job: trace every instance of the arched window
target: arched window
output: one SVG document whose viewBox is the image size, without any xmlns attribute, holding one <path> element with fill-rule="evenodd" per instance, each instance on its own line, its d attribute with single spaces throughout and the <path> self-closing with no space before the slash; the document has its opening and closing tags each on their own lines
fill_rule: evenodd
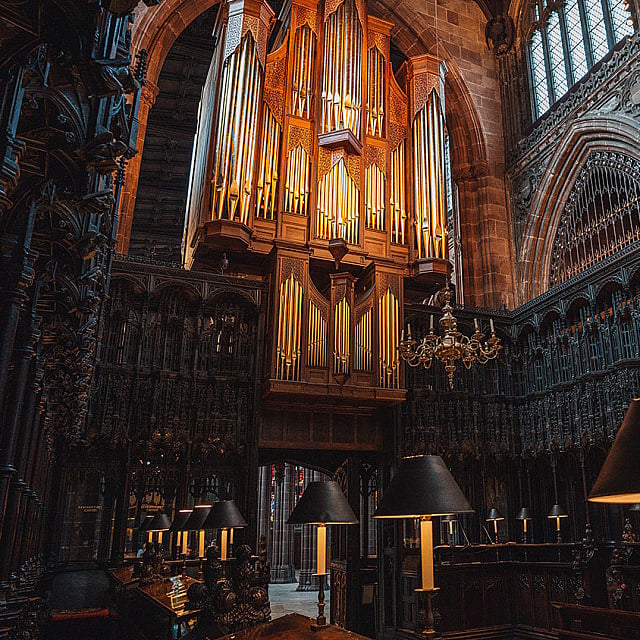
<svg viewBox="0 0 640 640">
<path fill-rule="evenodd" d="M 577 82 L 620 41 L 634 32 L 633 22 L 628 6 L 629 0 L 567 0 L 563 1 L 533 0 L 529 16 L 529 34 L 528 57 L 532 92 L 533 112 L 536 119 L 541 116 Z"/>
<path fill-rule="evenodd" d="M 552 250 L 549 285 L 555 286 L 640 239 L 640 164 L 634 159 L 621 153 L 607 152 L 594 152 L 589 156 L 572 189 L 559 222 Z"/>
</svg>

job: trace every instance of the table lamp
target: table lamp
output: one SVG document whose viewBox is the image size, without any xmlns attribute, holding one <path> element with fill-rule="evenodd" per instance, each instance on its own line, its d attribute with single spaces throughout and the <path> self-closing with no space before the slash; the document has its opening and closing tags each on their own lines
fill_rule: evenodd
<svg viewBox="0 0 640 640">
<path fill-rule="evenodd" d="M 148 532 L 148 528 L 154 517 L 153 515 L 146 515 L 140 524 L 139 531 L 143 533 L 148 533 L 148 542 L 151 542 L 152 538 L 152 532 Z"/>
<path fill-rule="evenodd" d="M 434 585 L 433 540 L 432 517 L 461 513 L 471 513 L 473 510 L 440 456 L 420 455 L 403 458 L 397 472 L 385 492 L 381 503 L 373 517 L 377 519 L 386 518 L 414 518 L 420 520 L 420 533 L 422 580 L 421 587 L 415 591 L 426 595 L 423 637 L 432 637 L 436 633 L 433 627 L 432 596 L 437 589 Z"/>
<path fill-rule="evenodd" d="M 447 525 L 448 542 L 450 546 L 454 546 L 454 525 L 457 521 L 457 516 L 454 514 L 449 514 L 442 517 L 442 521 L 446 523 Z"/>
<path fill-rule="evenodd" d="M 623 504 L 640 503 L 640 397 L 632 400 L 627 412 L 588 498 L 590 502 Z"/>
<path fill-rule="evenodd" d="M 492 522 L 493 524 L 495 540 L 495 544 L 498 544 L 498 522 L 504 520 L 504 517 L 500 514 L 496 508 L 492 508 L 489 513 L 486 519 L 487 522 Z"/>
<path fill-rule="evenodd" d="M 515 519 L 522 520 L 523 532 L 523 543 L 527 545 L 528 539 L 527 541 L 528 536 L 527 535 L 528 521 L 533 520 L 532 515 L 530 511 L 527 507 L 522 507 L 519 512 Z"/>
<path fill-rule="evenodd" d="M 171 525 L 171 522 L 167 514 L 162 512 L 158 512 L 153 518 L 149 524 L 147 530 L 151 535 L 151 537 L 154 532 L 158 532 L 158 544 L 162 545 L 162 538 L 163 532 L 169 530 Z"/>
<path fill-rule="evenodd" d="M 225 500 L 213 504 L 205 521 L 203 527 L 205 529 L 217 529 L 221 531 L 220 544 L 220 560 L 225 561 L 229 558 L 228 547 L 228 533 L 235 528 L 242 528 L 248 526 L 241 513 L 233 500 Z"/>
<path fill-rule="evenodd" d="M 192 509 L 181 509 L 176 514 L 171 524 L 170 531 L 177 533 L 177 539 L 176 546 L 179 554 L 186 555 L 188 532 L 184 528 L 184 526 L 193 511 Z"/>
<path fill-rule="evenodd" d="M 547 517 L 550 519 L 556 519 L 557 543 L 562 543 L 561 530 L 561 519 L 568 518 L 568 514 L 562 506 L 558 504 L 554 504 L 551 509 Z"/>
<path fill-rule="evenodd" d="M 212 506 L 203 504 L 195 506 L 192 513 L 183 526 L 185 531 L 198 531 L 198 556 L 200 559 L 204 558 L 205 529 L 203 526 Z"/>
<path fill-rule="evenodd" d="M 315 574 L 318 578 L 319 589 L 318 594 L 318 614 L 315 625 L 311 626 L 315 629 L 327 626 L 326 616 L 324 614 L 324 581 L 327 574 L 326 567 L 326 525 L 345 524 L 357 524 L 358 521 L 343 492 L 339 485 L 332 481 L 316 481 L 308 484 L 288 520 L 286 524 L 317 524 L 317 565 Z"/>
</svg>

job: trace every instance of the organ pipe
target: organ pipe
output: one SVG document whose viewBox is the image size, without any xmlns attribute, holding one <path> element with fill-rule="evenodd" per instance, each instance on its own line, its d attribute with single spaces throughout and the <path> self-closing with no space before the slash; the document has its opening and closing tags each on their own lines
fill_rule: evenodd
<svg viewBox="0 0 640 640">
<path fill-rule="evenodd" d="M 439 95 L 433 88 L 424 107 L 417 113 L 412 125 L 413 151 L 414 190 L 416 249 L 417 259 L 431 258 L 448 259 L 447 227 L 444 173 L 444 122 Z"/>
<path fill-rule="evenodd" d="M 323 317 L 321 310 L 310 300 L 309 305 L 308 336 L 307 361 L 308 366 L 315 367 L 326 367 L 327 320 Z"/>
<path fill-rule="evenodd" d="M 349 244 L 358 244 L 359 208 L 359 191 L 356 184 L 349 175 L 344 159 L 342 158 L 321 178 L 318 184 L 318 197 L 316 227 L 316 235 L 320 238 L 330 239 L 337 238 L 342 238 Z"/>
<path fill-rule="evenodd" d="M 308 206 L 310 194 L 310 180 L 311 158 L 304 148 L 300 144 L 293 149 L 289 151 L 287 159 L 287 170 L 284 199 L 284 210 L 288 212 L 303 215 L 308 215 Z"/>
<path fill-rule="evenodd" d="M 387 388 L 399 388 L 398 343 L 399 319 L 399 305 L 397 297 L 389 289 L 378 299 L 378 353 L 379 369 L 378 374 L 380 387 Z"/>
<path fill-rule="evenodd" d="M 350 368 L 351 347 L 350 342 L 351 316 L 351 308 L 347 298 L 343 298 L 335 305 L 334 312 L 334 374 L 349 374 Z"/>
<path fill-rule="evenodd" d="M 383 133 L 385 106 L 384 94 L 385 64 L 385 57 L 376 46 L 369 49 L 368 60 L 368 90 L 367 113 L 367 132 L 369 135 L 382 137 Z"/>
<path fill-rule="evenodd" d="M 354 369 L 360 371 L 368 371 L 371 369 L 372 353 L 372 310 L 370 307 L 358 321 L 355 328 L 354 363 Z"/>
<path fill-rule="evenodd" d="M 385 199 L 384 195 L 385 189 L 385 177 L 383 172 L 374 162 L 365 170 L 365 223 L 368 228 L 383 231 L 385 227 L 384 220 L 385 209 L 384 205 Z"/>
<path fill-rule="evenodd" d="M 300 379 L 301 334 L 303 290 L 302 286 L 295 278 L 292 273 L 285 281 L 281 282 L 279 294 L 279 306 L 276 354 L 276 379 L 295 381 Z"/>
<path fill-rule="evenodd" d="M 212 179 L 212 218 L 229 220 L 248 224 L 255 151 L 256 122 L 262 85 L 262 71 L 255 40 L 249 30 L 235 51 L 225 59 L 221 76 L 214 165 Z"/>
<path fill-rule="evenodd" d="M 407 215 L 405 205 L 405 144 L 403 140 L 398 147 L 391 154 L 391 183 L 390 188 L 391 194 L 390 198 L 391 220 L 391 239 L 393 243 L 404 244 L 406 241 L 406 229 Z"/>
<path fill-rule="evenodd" d="M 360 138 L 360 124 L 362 101 L 362 49 L 363 33 L 354 0 L 345 0 L 327 19 L 325 25 L 324 56 L 324 68 L 321 100 L 322 104 L 321 115 L 322 133 L 349 128 L 356 137 Z"/>
<path fill-rule="evenodd" d="M 257 186 L 257 206 L 256 213 L 257 217 L 273 220 L 276 216 L 279 147 L 280 143 L 280 126 L 274 118 L 269 107 L 265 104 L 263 119 L 261 156 Z"/>
<path fill-rule="evenodd" d="M 303 118 L 311 118 L 313 100 L 314 74 L 314 65 L 316 37 L 307 23 L 297 30 L 295 35 L 292 85 L 291 92 L 291 111 L 293 115 Z"/>
</svg>

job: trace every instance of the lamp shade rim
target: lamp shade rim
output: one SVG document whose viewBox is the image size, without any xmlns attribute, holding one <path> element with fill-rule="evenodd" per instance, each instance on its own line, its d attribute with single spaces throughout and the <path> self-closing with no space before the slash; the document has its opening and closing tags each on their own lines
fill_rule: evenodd
<svg viewBox="0 0 640 640">
<path fill-rule="evenodd" d="M 620 427 L 590 493 L 588 500 L 592 502 L 622 504 L 640 502 L 640 466 L 637 462 L 640 458 L 640 400 L 634 398 L 630 404 Z"/>
<path fill-rule="evenodd" d="M 226 500 L 215 502 L 212 506 L 203 524 L 203 528 L 211 530 L 218 529 L 243 528 L 248 526 L 248 525 L 237 506 L 233 500 Z"/>
<path fill-rule="evenodd" d="M 287 524 L 346 524 L 358 524 L 358 520 L 340 486 L 334 481 L 315 481 L 308 484 L 298 502 L 287 520 Z"/>
<path fill-rule="evenodd" d="M 419 518 L 425 516 L 439 517 L 461 513 L 473 513 L 474 511 L 441 457 L 432 455 L 422 455 L 403 458 L 384 495 L 380 505 L 373 515 L 375 519 L 388 518 Z"/>
</svg>

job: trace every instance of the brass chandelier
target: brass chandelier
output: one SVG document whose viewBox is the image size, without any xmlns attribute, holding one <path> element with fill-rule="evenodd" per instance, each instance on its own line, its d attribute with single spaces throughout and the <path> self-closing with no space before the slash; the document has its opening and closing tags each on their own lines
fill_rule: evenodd
<svg viewBox="0 0 640 640">
<path fill-rule="evenodd" d="M 433 314 L 431 315 L 429 332 L 419 343 L 412 338 L 410 325 L 409 323 L 406 340 L 403 329 L 399 348 L 401 357 L 411 366 L 416 367 L 422 365 L 427 369 L 431 367 L 434 359 L 442 362 L 448 375 L 450 389 L 453 389 L 453 377 L 457 368 L 456 363 L 461 360 L 466 369 L 470 369 L 474 362 L 485 365 L 488 361 L 495 359 L 502 348 L 500 344 L 500 338 L 496 336 L 492 319 L 490 319 L 490 337 L 484 342 L 485 335 L 480 331 L 477 318 L 475 321 L 475 331 L 471 337 L 465 336 L 457 330 L 457 321 L 454 315 L 450 302 L 453 293 L 448 282 L 445 288 L 441 293 L 444 303 L 442 307 L 443 314 L 439 321 L 444 330 L 444 336 L 434 334 Z"/>
</svg>

